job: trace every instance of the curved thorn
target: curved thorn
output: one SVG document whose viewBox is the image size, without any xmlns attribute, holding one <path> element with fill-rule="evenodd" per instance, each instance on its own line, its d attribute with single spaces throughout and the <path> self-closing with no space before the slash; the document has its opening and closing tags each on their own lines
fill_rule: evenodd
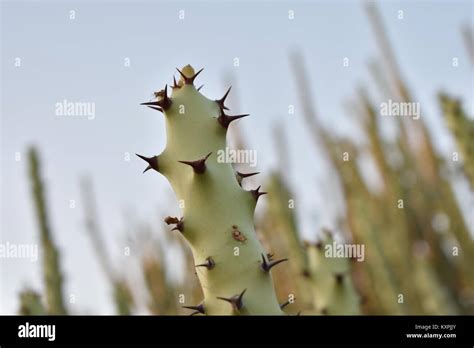
<svg viewBox="0 0 474 348">
<path fill-rule="evenodd" d="M 247 289 L 244 289 L 240 294 L 232 296 L 231 298 L 218 297 L 216 298 L 230 303 L 235 311 L 237 311 L 241 309 L 243 305 L 243 303 L 242 299 Z"/>
<path fill-rule="evenodd" d="M 267 261 L 264 254 L 261 254 L 262 258 L 261 267 L 263 271 L 268 272 L 275 266 L 283 262 L 288 261 L 288 259 L 283 259 L 272 261 Z"/>
<path fill-rule="evenodd" d="M 242 173 L 238 171 L 236 171 L 236 177 L 239 184 L 241 187 L 241 184 L 244 178 L 250 177 L 256 175 L 260 173 L 261 172 L 246 173 Z"/>
<path fill-rule="evenodd" d="M 282 310 L 291 303 L 290 302 L 289 300 L 285 301 L 284 303 L 280 304 L 280 309 L 282 309 Z"/>
<path fill-rule="evenodd" d="M 203 68 L 202 68 L 197 72 L 195 73 L 191 79 L 192 79 L 191 84 L 193 83 L 195 78 L 205 69 Z"/>
<path fill-rule="evenodd" d="M 241 177 L 241 178 L 245 178 L 250 177 L 255 175 L 260 174 L 260 172 L 244 173 L 238 172 L 237 170 L 237 175 Z"/>
<path fill-rule="evenodd" d="M 180 87 L 177 83 L 174 75 L 173 78 L 173 85 L 170 87 L 173 89 L 180 88 Z"/>
<path fill-rule="evenodd" d="M 222 98 L 215 100 L 217 104 L 218 104 L 220 108 L 224 110 L 228 110 L 228 109 L 224 104 L 225 101 L 232 87 L 233 86 L 230 86 Z"/>
<path fill-rule="evenodd" d="M 201 85 L 201 86 L 197 88 L 197 91 L 200 91 L 201 89 L 204 85 L 205 84 Z"/>
<path fill-rule="evenodd" d="M 148 164 L 147 168 L 145 169 L 143 173 L 151 169 L 153 169 L 158 172 L 159 171 L 158 160 L 158 156 L 148 157 L 137 154 L 136 154 L 137 156 L 147 162 Z"/>
<path fill-rule="evenodd" d="M 226 129 L 229 127 L 230 123 L 238 119 L 249 116 L 249 114 L 236 115 L 234 116 L 227 115 L 223 112 L 222 111 L 220 115 L 217 119 L 220 125 Z"/>
<path fill-rule="evenodd" d="M 210 256 L 206 258 L 206 262 L 205 263 L 196 265 L 195 267 L 204 267 L 210 270 L 214 268 L 216 264 L 214 260 Z"/>
<path fill-rule="evenodd" d="M 201 303 L 196 306 L 182 306 L 182 308 L 190 309 L 196 311 L 191 314 L 191 315 L 198 314 L 196 313 L 205 314 L 205 311 L 203 303 Z"/>
<path fill-rule="evenodd" d="M 197 72 L 191 77 L 187 77 L 182 71 L 177 68 L 176 69 L 179 73 L 183 79 L 185 84 L 190 85 L 192 85 L 194 81 L 195 78 L 202 72 L 204 68 L 201 69 Z"/>
<path fill-rule="evenodd" d="M 259 198 L 259 197 L 263 195 L 267 194 L 267 192 L 261 192 L 259 191 L 261 187 L 260 185 L 257 189 L 253 190 L 251 190 L 249 191 L 255 199 L 257 202 Z"/>
<path fill-rule="evenodd" d="M 163 109 L 160 107 L 150 106 L 146 106 L 152 109 L 156 110 L 163 113 Z"/>
<path fill-rule="evenodd" d="M 205 163 L 206 161 L 212 153 L 213 152 L 210 152 L 204 157 L 198 160 L 194 161 L 177 161 L 179 162 L 191 166 L 196 174 L 202 174 L 206 171 L 206 167 Z"/>
</svg>

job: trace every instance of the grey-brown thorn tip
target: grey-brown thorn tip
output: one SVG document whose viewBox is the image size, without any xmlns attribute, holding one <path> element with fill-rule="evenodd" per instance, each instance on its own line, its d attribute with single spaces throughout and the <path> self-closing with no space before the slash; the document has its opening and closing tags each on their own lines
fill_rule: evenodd
<svg viewBox="0 0 474 348">
<path fill-rule="evenodd" d="M 136 154 L 138 157 L 142 159 L 148 163 L 148 165 L 144 171 L 142 172 L 144 173 L 149 170 L 152 169 L 153 169 L 158 172 L 159 171 L 158 160 L 158 156 L 148 157 L 137 154 Z"/>
<path fill-rule="evenodd" d="M 264 254 L 261 254 L 262 258 L 261 267 L 263 271 L 268 272 L 275 266 L 283 262 L 288 261 L 288 259 L 283 259 L 272 261 L 267 261 Z"/>
<path fill-rule="evenodd" d="M 165 111 L 170 108 L 172 102 L 171 101 L 167 94 L 167 84 L 164 89 L 159 91 L 160 92 L 155 92 L 155 96 L 158 100 L 151 102 L 140 103 L 142 104 L 140 105 L 145 105 L 151 107 L 156 110 L 163 112 L 163 110 Z M 162 110 L 160 110 L 154 107 L 158 107 Z"/>
<path fill-rule="evenodd" d="M 228 110 L 228 109 L 224 104 L 227 97 L 232 87 L 233 86 L 230 86 L 222 98 L 215 100 L 218 105 L 219 105 L 220 109 L 224 110 Z"/>
<path fill-rule="evenodd" d="M 219 123 L 222 127 L 226 129 L 229 127 L 230 123 L 241 118 L 249 116 L 249 114 L 236 115 L 234 116 L 226 115 L 222 109 L 221 112 L 218 118 L 217 119 Z"/>
<path fill-rule="evenodd" d="M 185 84 L 189 85 L 193 85 L 195 78 L 202 72 L 204 68 L 201 69 L 197 72 L 191 77 L 187 77 L 182 71 L 177 68 L 176 69 L 179 73 L 183 79 Z"/>
<path fill-rule="evenodd" d="M 345 274 L 343 273 L 336 273 L 334 276 L 337 284 L 340 285 L 343 283 L 344 278 Z"/>
<path fill-rule="evenodd" d="M 173 76 L 173 85 L 170 87 L 173 89 L 177 89 L 177 88 L 179 89 L 180 87 L 177 83 L 176 78 L 175 80 L 175 76 Z"/>
<path fill-rule="evenodd" d="M 247 289 L 244 289 L 240 294 L 232 296 L 231 298 L 218 297 L 216 298 L 230 303 L 235 311 L 239 311 L 243 306 L 243 301 L 242 299 Z"/>
<path fill-rule="evenodd" d="M 196 306 L 182 306 L 182 308 L 184 308 L 189 309 L 194 311 L 194 312 L 190 314 L 192 316 L 198 314 L 205 314 L 205 311 L 203 303 L 201 303 Z"/>
<path fill-rule="evenodd" d="M 206 262 L 201 264 L 196 265 L 195 267 L 204 267 L 210 270 L 214 268 L 216 264 L 214 260 L 210 256 L 206 258 Z"/>
<path fill-rule="evenodd" d="M 149 108 L 160 112 L 163 113 L 163 109 L 160 107 L 150 106 L 146 106 Z"/>
<path fill-rule="evenodd" d="M 249 191 L 255 199 L 257 202 L 259 198 L 259 197 L 263 195 L 267 194 L 267 192 L 261 192 L 260 190 L 261 186 L 260 185 L 257 189 L 253 190 L 251 190 Z"/>
<path fill-rule="evenodd" d="M 192 161 L 178 161 L 181 163 L 191 166 L 196 174 L 202 174 L 206 171 L 206 167 L 205 163 L 206 161 L 212 153 L 213 152 L 210 152 L 204 157 L 198 160 Z"/>
<path fill-rule="evenodd" d="M 176 217 L 167 216 L 164 221 L 167 225 L 174 224 L 176 225 L 171 231 L 177 230 L 181 232 L 183 232 L 184 228 L 184 223 L 183 218 L 179 219 Z"/>
<path fill-rule="evenodd" d="M 197 91 L 200 91 L 204 85 L 201 85 L 201 86 L 197 88 Z"/>
<path fill-rule="evenodd" d="M 285 303 L 280 304 L 280 309 L 282 309 L 282 310 L 290 304 L 290 301 L 288 300 L 284 302 Z"/>
<path fill-rule="evenodd" d="M 244 178 L 250 177 L 256 175 L 260 173 L 261 172 L 246 173 L 242 173 L 238 171 L 236 173 L 236 177 L 239 184 L 241 187 L 241 184 Z"/>
</svg>

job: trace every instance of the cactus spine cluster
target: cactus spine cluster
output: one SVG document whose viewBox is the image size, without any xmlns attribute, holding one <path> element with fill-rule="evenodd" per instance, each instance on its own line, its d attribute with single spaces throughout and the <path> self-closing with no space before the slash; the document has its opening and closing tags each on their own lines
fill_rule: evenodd
<svg viewBox="0 0 474 348">
<path fill-rule="evenodd" d="M 193 82 L 202 69 L 197 72 L 189 65 L 180 70 L 180 82 L 174 81 L 171 96 L 168 96 L 167 87 L 155 94 L 157 100 L 143 104 L 164 114 L 166 119 L 167 145 L 162 154 L 152 157 L 138 156 L 147 162 L 148 166 L 145 171 L 152 169 L 164 175 L 170 183 L 177 197 L 184 205 L 182 218 L 168 217 L 165 221 L 181 233 L 189 244 L 193 252 L 196 269 L 204 295 L 203 302 L 187 307 L 198 313 L 209 315 L 242 314 L 266 314 L 271 315 L 282 314 L 276 296 L 270 271 L 272 267 L 284 260 L 270 260 L 257 238 L 254 228 L 253 217 L 258 198 L 265 193 L 258 189 L 245 191 L 240 184 L 246 174 L 236 173 L 230 163 L 218 163 L 217 156 L 219 150 L 224 150 L 226 146 L 226 134 L 230 123 L 247 115 L 230 116 L 225 113 L 227 109 L 224 103 L 229 91 L 219 100 L 211 100 L 202 95 L 195 87 Z"/>
</svg>

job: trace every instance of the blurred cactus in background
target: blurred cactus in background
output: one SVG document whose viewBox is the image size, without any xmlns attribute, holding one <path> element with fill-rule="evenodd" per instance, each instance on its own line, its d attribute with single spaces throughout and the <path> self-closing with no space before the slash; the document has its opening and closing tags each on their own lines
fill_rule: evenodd
<svg viewBox="0 0 474 348">
<path fill-rule="evenodd" d="M 103 240 L 90 180 L 81 181 L 87 230 L 100 265 L 113 290 L 110 296 L 118 314 L 126 315 L 144 312 L 156 315 L 197 314 L 235 314 L 242 309 L 241 293 L 248 310 L 242 310 L 243 314 L 264 313 L 279 314 L 284 307 L 286 313 L 309 315 L 406 314 L 474 314 L 474 242 L 461 199 L 454 188 L 459 184 L 469 187 L 471 198 L 474 191 L 474 122 L 459 99 L 442 90 L 437 97 L 443 124 L 455 143 L 456 151 L 449 157 L 436 149 L 422 110 L 420 118 L 391 118 L 397 134 L 394 140 L 386 138 L 381 131 L 382 118 L 379 105 L 386 100 L 409 103 L 417 100 L 401 73 L 380 16 L 374 4 L 366 2 L 365 6 L 381 56 L 367 66 L 376 94 L 364 84 L 357 87 L 347 109 L 349 118 L 361 129 L 362 141 L 336 135 L 323 126 L 322 115 L 318 114 L 310 79 L 314 72 L 307 69 L 304 57 L 297 50 L 290 55 L 290 64 L 300 99 L 302 121 L 316 151 L 323 152 L 331 170 L 331 179 L 337 180 L 343 199 L 339 221 L 325 231 L 309 231 L 315 240 L 303 241 L 302 222 L 298 220 L 295 193 L 299 187 L 289 181 L 288 157 L 293 155 L 297 160 L 301 154 L 290 153 L 285 137 L 289 131 L 279 127 L 274 134 L 279 161 L 277 170 L 268 175 L 263 186 L 268 193 L 261 214 L 257 214 L 255 237 L 251 217 L 261 191 L 242 191 L 244 175 L 238 174 L 234 183 L 233 167 L 219 168 L 212 152 L 225 144 L 227 127 L 233 119 L 224 113 L 226 93 L 221 100 L 213 101 L 203 97 L 191 82 L 198 74 L 189 66 L 180 71 L 181 80 L 174 84 L 172 97 L 168 97 L 166 88 L 156 94 L 157 101 L 145 104 L 160 112 L 168 111 L 169 128 L 186 127 L 184 139 L 176 132 L 171 140 L 176 150 L 159 158 L 139 156 L 149 163 L 148 169 L 161 170 L 187 199 L 193 212 L 187 220 L 169 217 L 164 220 L 181 233 L 171 234 L 163 224 L 146 232 L 136 246 L 139 272 L 143 282 L 130 282 L 126 272 L 115 266 Z M 43 264 L 44 292 L 24 289 L 19 295 L 21 315 L 66 314 L 62 291 L 63 285 L 59 254 L 52 238 L 38 156 L 34 148 L 29 153 L 30 177 L 35 208 L 37 212 Z M 179 118 L 177 106 L 171 105 L 173 99 L 215 115 L 214 119 L 204 112 L 198 115 L 204 123 L 189 127 Z M 335 244 L 365 247 L 364 259 L 327 257 L 326 251 Z M 230 232 L 218 243 L 213 244 L 192 227 L 197 221 L 208 230 L 215 219 Z M 177 265 L 166 257 L 171 244 L 184 259 L 184 280 L 174 277 Z M 230 246 L 242 245 L 250 236 L 251 251 L 243 261 L 232 256 Z M 471 28 L 464 27 L 462 33 L 469 57 L 474 66 L 474 47 Z M 228 197 L 211 185 L 212 175 L 228 179 L 220 181 L 233 187 Z M 274 255 L 282 255 L 290 261 L 283 267 L 275 267 L 267 279 L 265 267 L 275 262 Z M 198 140 L 199 149 L 190 142 L 197 133 L 196 126 L 210 133 Z M 241 235 L 226 218 L 234 214 L 247 237 Z M 237 148 L 246 148 L 246 141 L 235 126 Z M 363 170 L 369 158 L 374 169 L 369 176 Z M 233 197 L 232 209 L 215 215 Z M 165 237 L 158 242 L 151 236 L 162 232 Z M 132 226 L 133 233 L 138 235 L 142 227 Z M 380 184 L 373 184 L 372 176 L 380 179 Z M 236 205 L 236 197 L 245 204 Z M 222 243 L 228 250 L 222 254 Z M 279 307 L 275 298 L 283 300 Z"/>
<path fill-rule="evenodd" d="M 63 300 L 63 277 L 60 265 L 60 259 L 59 252 L 53 240 L 53 237 L 48 218 L 47 205 L 45 195 L 45 185 L 41 176 L 41 163 L 36 149 L 31 147 L 28 154 L 29 158 L 29 170 L 33 200 L 39 228 L 40 246 L 42 253 L 42 263 L 44 291 L 44 297 L 46 305 L 46 313 L 58 315 L 66 314 L 66 309 Z M 29 302 L 27 306 L 33 305 L 36 309 L 32 309 L 32 313 L 38 313 L 43 311 L 41 303 L 41 295 L 25 292 L 22 294 L 22 312 L 23 310 L 23 301 Z"/>
<path fill-rule="evenodd" d="M 24 315 L 43 315 L 47 314 L 42 302 L 41 295 L 35 291 L 30 289 L 25 289 L 20 294 L 20 307 L 19 314 Z"/>
</svg>

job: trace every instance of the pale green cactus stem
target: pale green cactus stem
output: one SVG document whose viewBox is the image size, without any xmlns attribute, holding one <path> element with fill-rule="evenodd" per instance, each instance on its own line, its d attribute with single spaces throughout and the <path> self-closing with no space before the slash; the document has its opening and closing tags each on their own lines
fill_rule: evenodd
<svg viewBox="0 0 474 348">
<path fill-rule="evenodd" d="M 131 315 L 133 310 L 134 304 L 134 299 L 130 288 L 126 280 L 122 279 L 116 279 L 113 284 L 113 295 L 117 313 L 120 315 Z"/>
<path fill-rule="evenodd" d="M 309 276 L 313 285 L 314 301 L 313 305 L 317 313 L 325 315 L 356 315 L 360 314 L 360 299 L 353 285 L 350 272 L 350 260 L 347 258 L 327 257 L 325 253 L 326 246 L 332 244 L 333 240 L 331 235 L 325 233 L 324 238 L 319 242 L 315 244 L 307 244 L 306 249 L 308 258 L 309 270 Z"/>
<path fill-rule="evenodd" d="M 447 124 L 455 139 L 458 148 L 461 154 L 463 160 L 464 168 L 472 189 L 474 190 L 474 122 L 466 114 L 463 109 L 460 101 L 445 94 L 441 93 L 438 97 Z"/>
<path fill-rule="evenodd" d="M 50 226 L 47 211 L 47 207 L 45 195 L 45 186 L 41 177 L 41 164 L 36 149 L 32 147 L 29 151 L 29 171 L 31 182 L 31 189 L 36 210 L 40 235 L 40 241 L 43 254 L 43 258 L 42 262 L 43 268 L 43 279 L 46 302 L 46 306 L 48 314 L 63 315 L 67 313 L 63 298 L 63 276 L 60 267 L 60 254 L 58 249 L 53 240 L 53 235 Z"/>
<path fill-rule="evenodd" d="M 174 229 L 180 231 L 189 244 L 193 252 L 196 269 L 204 294 L 204 299 L 201 304 L 189 307 L 197 312 L 209 315 L 221 314 L 283 314 L 277 300 L 270 269 L 280 261 L 270 261 L 257 238 L 254 228 L 253 217 L 258 198 L 263 194 L 259 189 L 248 191 L 243 190 L 239 183 L 245 175 L 241 175 L 235 172 L 231 163 L 218 163 L 218 150 L 225 150 L 227 128 L 231 122 L 248 115 L 229 116 L 225 114 L 224 102 L 229 91 L 219 100 L 211 100 L 202 95 L 193 84 L 195 78 L 202 70 L 195 73 L 193 68 L 188 65 L 178 71 L 181 76 L 180 81 L 172 86 L 171 98 L 167 94 L 167 88 L 156 93 L 156 101 L 143 104 L 164 113 L 166 121 L 167 142 L 166 147 L 160 155 L 149 158 L 138 155 L 150 164 L 146 170 L 153 169 L 164 175 L 170 183 L 177 197 L 184 205 L 182 219 L 168 217 L 165 222 L 176 225 Z"/>
<path fill-rule="evenodd" d="M 19 315 L 46 315 L 47 313 L 45 308 L 42 302 L 41 295 L 37 292 L 33 290 L 29 289 L 24 289 L 20 294 L 20 304 Z"/>
</svg>

